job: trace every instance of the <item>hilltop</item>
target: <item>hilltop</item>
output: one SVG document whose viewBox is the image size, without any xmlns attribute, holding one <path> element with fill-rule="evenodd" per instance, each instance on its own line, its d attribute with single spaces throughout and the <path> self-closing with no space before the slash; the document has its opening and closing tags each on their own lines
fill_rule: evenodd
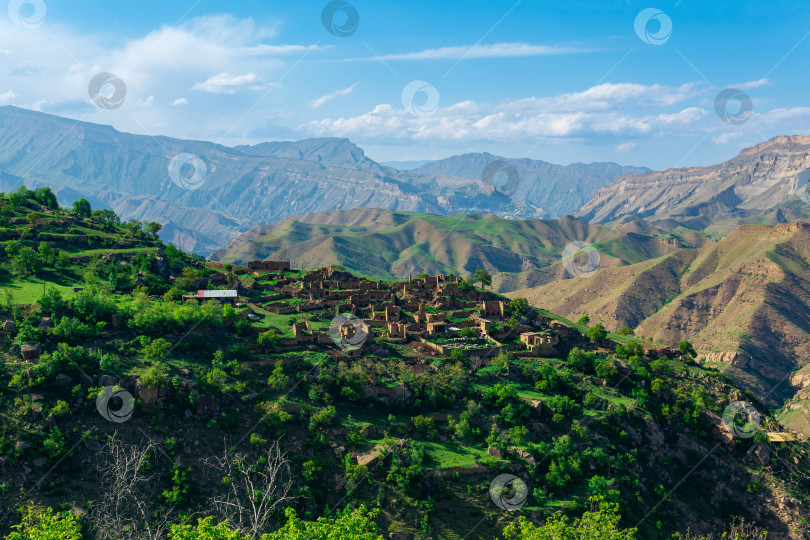
<svg viewBox="0 0 810 540">
<path fill-rule="evenodd" d="M 52 192 L 23 190 L 0 198 L 1 253 L 11 269 L 0 290 L 0 413 L 5 420 L 0 436 L 0 508 L 8 508 L 0 528 L 19 521 L 17 510 L 32 505 L 52 507 L 97 539 L 145 536 L 144 528 L 177 525 L 183 516 L 210 517 L 243 535 L 310 526 L 319 515 L 391 538 L 494 538 L 522 516 L 524 529 L 538 528 L 558 510 L 575 519 L 590 509 L 590 496 L 611 504 L 592 510 L 622 529 L 639 528 L 638 538 L 665 538 L 688 527 L 701 534 L 727 530 L 734 514 L 757 522 L 775 538 L 805 538 L 809 491 L 806 439 L 785 429 L 751 393 L 744 392 L 715 370 L 697 365 L 688 340 L 675 348 L 653 347 L 594 325 L 579 324 L 447 274 L 401 280 L 376 280 L 354 275 L 335 265 L 306 272 L 285 261 L 249 261 L 246 266 L 206 262 L 155 240 L 156 225 L 128 222 L 79 202 L 71 211 L 55 207 Z M 63 280 L 32 300 L 19 298 L 25 281 L 58 272 Z M 92 252 L 74 245 L 72 226 L 108 245 Z M 233 509 L 272 500 L 273 510 L 240 517 Z M 763 418 L 742 423 L 738 412 L 758 409 Z"/>
<path fill-rule="evenodd" d="M 490 215 L 454 215 L 446 216 L 364 208 L 298 216 L 277 224 L 257 227 L 239 236 L 210 257 L 216 261 L 241 263 L 269 258 L 291 260 L 297 268 L 315 269 L 337 263 L 356 273 L 377 278 L 404 278 L 422 273 L 469 275 L 482 268 L 492 274 L 495 291 L 506 291 L 548 283 L 563 277 L 565 272 L 561 260 L 561 252 L 572 242 L 587 242 L 597 246 L 601 254 L 600 265 L 611 267 L 630 264 L 671 253 L 685 245 L 679 240 L 648 227 L 643 233 L 630 226 L 612 229 L 594 226 L 570 217 L 554 220 L 509 220 Z M 695 242 L 711 242 L 705 238 L 689 238 Z"/>
</svg>

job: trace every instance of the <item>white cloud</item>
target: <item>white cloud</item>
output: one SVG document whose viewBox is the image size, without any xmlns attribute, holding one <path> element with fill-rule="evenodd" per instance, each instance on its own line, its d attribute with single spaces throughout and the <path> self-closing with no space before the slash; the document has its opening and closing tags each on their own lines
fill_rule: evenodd
<svg viewBox="0 0 810 540">
<path fill-rule="evenodd" d="M 192 86 L 192 90 L 199 90 L 210 93 L 221 94 L 233 94 L 242 89 L 259 90 L 266 88 L 268 85 L 260 81 L 258 77 L 253 73 L 248 73 L 244 75 L 232 75 L 228 73 L 221 73 L 208 78 L 206 81 L 196 83 Z"/>
<path fill-rule="evenodd" d="M 322 106 L 333 99 L 351 94 L 357 86 L 358 84 L 357 82 L 349 87 L 344 89 L 333 92 L 320 97 L 314 100 L 309 104 L 310 108 L 318 108 Z"/>
<path fill-rule="evenodd" d="M 618 153 L 628 152 L 633 150 L 637 147 L 637 143 L 633 142 L 625 142 L 627 143 L 622 143 L 616 146 L 614 150 Z"/>
<path fill-rule="evenodd" d="M 146 99 L 140 100 L 136 103 L 140 106 L 144 107 L 148 107 L 152 105 L 153 104 L 155 99 L 154 95 L 149 95 Z"/>
<path fill-rule="evenodd" d="M 189 101 L 184 97 L 180 98 L 178 98 L 174 100 L 171 104 L 173 107 L 187 105 L 189 104 Z"/>
<path fill-rule="evenodd" d="M 468 100 L 443 107 L 430 117 L 416 117 L 404 110 L 387 104 L 379 105 L 369 112 L 357 117 L 319 120 L 302 125 L 302 129 L 316 136 L 341 136 L 359 139 L 385 137 L 426 141 L 492 141 L 503 142 L 531 140 L 544 137 L 633 136 L 658 136 L 668 131 L 690 129 L 710 114 L 707 110 L 696 107 L 682 107 L 673 112 L 644 113 L 639 111 L 651 108 L 670 108 L 708 91 L 704 84 L 690 83 L 675 87 L 626 83 L 614 84 L 607 83 L 578 92 L 549 97 L 506 100 L 493 104 Z"/>
<path fill-rule="evenodd" d="M 0 95 L 0 105 L 4 105 L 8 104 L 19 96 L 12 90 L 8 90 Z"/>
<path fill-rule="evenodd" d="M 729 87 L 734 88 L 742 90 L 750 89 L 754 89 L 770 85 L 770 80 L 766 78 L 762 78 L 762 79 L 740 83 L 734 84 Z"/>
<path fill-rule="evenodd" d="M 572 47 L 538 45 L 526 43 L 497 43 L 492 44 L 465 46 L 454 46 L 423 50 L 418 52 L 385 55 L 358 59 L 353 60 L 402 60 L 406 61 L 421 60 L 448 60 L 529 57 L 571 54 L 590 52 L 591 50 Z"/>
</svg>

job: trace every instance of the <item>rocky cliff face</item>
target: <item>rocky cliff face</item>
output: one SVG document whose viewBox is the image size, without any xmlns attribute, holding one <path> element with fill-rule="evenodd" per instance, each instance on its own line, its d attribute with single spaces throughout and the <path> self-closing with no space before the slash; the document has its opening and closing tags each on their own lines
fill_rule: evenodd
<svg viewBox="0 0 810 540">
<path fill-rule="evenodd" d="M 601 188 L 594 198 L 581 208 L 576 215 L 586 220 L 601 223 L 615 220 L 623 216 L 638 215 L 654 222 L 671 219 L 684 223 L 695 222 L 697 218 L 731 218 L 742 219 L 753 214 L 759 215 L 786 205 L 788 211 L 797 207 L 800 211 L 807 208 L 810 197 L 805 200 L 798 196 L 806 192 L 802 188 L 807 184 L 810 167 L 810 136 L 781 136 L 742 151 L 737 157 L 719 165 L 676 169 L 633 176 L 623 176 L 617 183 Z M 791 216 L 782 216 L 783 222 Z"/>
</svg>

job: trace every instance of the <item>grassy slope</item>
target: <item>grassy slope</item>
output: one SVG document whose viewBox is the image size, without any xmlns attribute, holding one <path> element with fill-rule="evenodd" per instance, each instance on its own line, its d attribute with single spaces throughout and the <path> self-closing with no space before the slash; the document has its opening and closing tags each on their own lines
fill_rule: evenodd
<svg viewBox="0 0 810 540">
<path fill-rule="evenodd" d="M 616 266 L 635 263 L 673 251 L 673 247 L 658 242 L 655 238 L 595 227 L 573 219 L 512 221 L 490 216 L 416 214 L 383 210 L 360 209 L 304 216 L 276 225 L 257 228 L 241 236 L 211 257 L 218 260 L 243 262 L 270 257 L 292 260 L 295 266 L 314 269 L 338 262 L 355 273 L 382 278 L 405 277 L 409 274 L 440 273 L 470 274 L 480 267 L 493 273 L 495 290 L 510 290 L 521 286 L 549 282 L 564 273 L 559 257 L 567 243 L 578 240 L 594 244 L 601 251 L 601 266 Z"/>
<path fill-rule="evenodd" d="M 775 385 L 810 356 L 810 248 L 810 227 L 798 225 L 783 225 L 776 229 L 766 226 L 746 226 L 739 228 L 716 244 L 697 250 L 688 250 L 630 266 L 602 270 L 590 278 L 573 279 L 537 288 L 509 293 L 510 297 L 525 296 L 537 305 L 573 318 L 586 314 L 613 330 L 625 324 L 636 329 L 636 333 L 672 345 L 684 339 L 691 340 L 701 355 L 742 352 L 753 360 L 733 364 L 724 363 L 719 366 L 762 395 L 767 394 L 779 403 L 794 393 L 789 384 Z"/>
</svg>

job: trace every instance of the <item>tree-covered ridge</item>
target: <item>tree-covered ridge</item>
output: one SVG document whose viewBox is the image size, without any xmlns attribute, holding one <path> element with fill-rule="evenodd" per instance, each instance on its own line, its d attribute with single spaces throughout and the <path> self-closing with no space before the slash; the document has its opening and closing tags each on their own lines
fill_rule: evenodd
<svg viewBox="0 0 810 540">
<path fill-rule="evenodd" d="M 688 341 L 677 350 L 652 349 L 628 336 L 617 336 L 590 322 L 547 324 L 553 317 L 517 299 L 506 303 L 504 315 L 491 315 L 488 338 L 504 345 L 495 349 L 469 324 L 456 337 L 399 343 L 384 325 L 370 326 L 363 347 L 352 351 L 312 337 L 328 328 L 337 310 L 312 309 L 299 298 L 304 271 L 259 272 L 201 261 L 157 240 L 143 225 L 126 227 L 80 203 L 70 210 L 50 209 L 27 191 L 19 207 L 0 197 L 12 217 L 0 231 L 4 268 L 0 306 L 0 503 L 3 534 L 29 535 L 11 538 L 48 538 L 57 533 L 99 539 L 150 538 L 574 538 L 586 531 L 608 538 L 667 538 L 674 533 L 721 534 L 739 514 L 777 534 L 800 535 L 808 492 L 806 443 L 772 441 L 767 434 L 782 430 L 759 404 L 716 372 L 696 366 Z M 63 269 L 43 265 L 32 278 L 5 271 L 9 244 L 66 257 Z M 754 426 L 740 422 L 738 436 L 723 427 L 721 416 L 733 403 L 748 401 L 765 416 Z M 538 326 L 559 342 L 547 356 L 527 356 L 519 334 Z M 495 501 L 514 501 L 515 492 L 491 492 L 499 475 L 513 476 L 526 486 L 526 497 L 506 509 Z M 183 297 L 200 289 L 236 288 L 237 304 Z M 452 298 L 502 298 L 465 280 Z M 429 305 L 426 313 L 463 326 L 462 311 Z M 46 216 L 33 223 L 21 215 L 33 212 Z M 78 246 L 70 227 L 86 236 Z M 332 268 L 345 284 L 352 277 Z M 484 288 L 487 280 L 483 272 L 475 280 Z M 34 300 L 19 301 L 26 291 Z"/>
</svg>

